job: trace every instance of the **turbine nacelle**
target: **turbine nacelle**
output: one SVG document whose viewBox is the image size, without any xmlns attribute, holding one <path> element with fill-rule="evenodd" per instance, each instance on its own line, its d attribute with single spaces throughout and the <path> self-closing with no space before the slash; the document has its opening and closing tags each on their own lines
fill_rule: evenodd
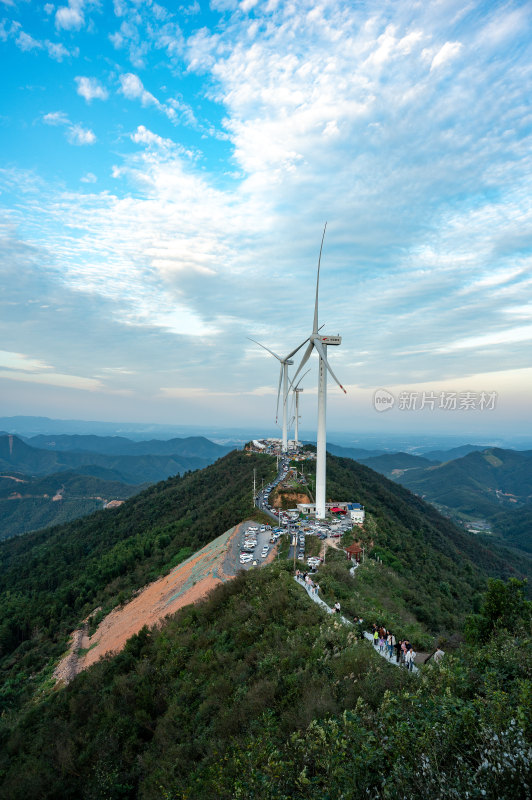
<svg viewBox="0 0 532 800">
<path fill-rule="evenodd" d="M 342 337 L 338 335 L 334 336 L 316 336 L 311 336 L 311 341 L 318 340 L 323 344 L 329 346 L 336 346 L 341 345 Z"/>
</svg>

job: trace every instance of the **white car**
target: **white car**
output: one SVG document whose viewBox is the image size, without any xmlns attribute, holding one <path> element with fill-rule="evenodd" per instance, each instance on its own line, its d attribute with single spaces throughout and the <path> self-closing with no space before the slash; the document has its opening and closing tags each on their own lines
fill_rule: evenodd
<svg viewBox="0 0 532 800">
<path fill-rule="evenodd" d="M 317 557 L 310 557 L 307 559 L 307 563 L 311 566 L 319 566 L 321 562 L 321 559 Z"/>
<path fill-rule="evenodd" d="M 250 554 L 241 554 L 240 559 L 239 559 L 242 564 L 248 563 L 252 560 L 253 556 Z"/>
<path fill-rule="evenodd" d="M 269 549 L 267 546 L 264 546 L 261 552 L 261 557 L 264 558 L 268 555 Z"/>
</svg>

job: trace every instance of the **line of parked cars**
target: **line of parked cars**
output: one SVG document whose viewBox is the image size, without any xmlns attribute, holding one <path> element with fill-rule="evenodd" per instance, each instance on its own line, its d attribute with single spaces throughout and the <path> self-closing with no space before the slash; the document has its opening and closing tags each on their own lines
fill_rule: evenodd
<svg viewBox="0 0 532 800">
<path fill-rule="evenodd" d="M 283 459 L 281 463 L 281 468 L 279 473 L 276 479 L 266 486 L 264 491 L 263 498 L 263 504 L 266 509 L 275 514 L 276 514 L 275 510 L 272 510 L 269 501 L 269 496 L 272 489 L 281 481 L 285 478 L 289 468 L 289 463 L 288 459 Z"/>
<path fill-rule="evenodd" d="M 247 528 L 242 539 L 239 560 L 241 564 L 256 562 L 257 557 L 255 551 L 258 545 L 258 540 L 257 536 L 259 532 L 265 534 L 270 534 L 270 544 L 274 544 L 280 536 L 279 529 L 271 530 L 271 526 L 267 525 L 252 525 Z M 270 550 L 269 544 L 265 543 L 261 549 L 260 556 L 262 559 L 266 558 Z"/>
</svg>

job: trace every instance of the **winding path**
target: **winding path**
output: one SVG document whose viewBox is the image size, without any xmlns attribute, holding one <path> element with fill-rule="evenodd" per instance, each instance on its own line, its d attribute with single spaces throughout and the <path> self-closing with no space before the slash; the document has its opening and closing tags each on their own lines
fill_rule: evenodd
<svg viewBox="0 0 532 800">
<path fill-rule="evenodd" d="M 317 594 L 312 592 L 310 586 L 302 579 L 294 575 L 294 580 L 304 588 L 307 592 L 308 596 L 330 614 L 335 613 L 334 609 L 328 606 Z M 390 657 L 387 652 L 381 652 L 376 648 L 374 648 L 377 653 L 391 664 L 398 667 L 403 665 L 398 664 L 394 656 Z M 368 632 L 364 630 L 364 636 L 374 647 L 372 635 Z M 344 616 L 340 614 L 340 619 L 346 624 L 352 626 L 353 623 Z M 413 663 L 411 672 L 418 674 L 420 670 Z M 354 574 L 358 564 L 350 569 L 351 574 Z"/>
</svg>

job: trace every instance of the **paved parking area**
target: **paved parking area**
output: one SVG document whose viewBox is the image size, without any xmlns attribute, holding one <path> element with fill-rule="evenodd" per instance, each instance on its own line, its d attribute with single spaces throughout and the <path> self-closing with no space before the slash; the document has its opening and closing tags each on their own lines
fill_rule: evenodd
<svg viewBox="0 0 532 800">
<path fill-rule="evenodd" d="M 241 564 L 239 559 L 242 545 L 245 533 L 250 527 L 256 525 L 260 528 L 258 523 L 251 521 L 247 521 L 237 526 L 237 534 L 231 538 L 226 556 L 225 555 L 223 570 L 226 575 L 234 575 L 241 569 L 247 570 L 255 566 L 252 562 L 255 560 L 259 566 L 265 563 L 270 563 L 275 556 L 276 551 L 278 544 L 270 545 L 269 540 L 272 534 L 271 530 L 262 532 L 259 529 L 256 533 L 257 544 L 253 552 L 253 559 L 245 564 Z M 268 545 L 269 549 L 268 556 L 263 559 L 260 554 L 264 545 Z"/>
</svg>

